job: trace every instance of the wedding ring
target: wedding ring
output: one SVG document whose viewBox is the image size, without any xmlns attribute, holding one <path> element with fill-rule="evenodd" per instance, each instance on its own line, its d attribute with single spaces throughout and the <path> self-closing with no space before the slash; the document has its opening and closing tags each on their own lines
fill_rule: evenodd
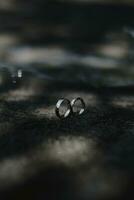
<svg viewBox="0 0 134 200">
<path fill-rule="evenodd" d="M 63 98 L 63 99 L 58 100 L 57 104 L 56 105 L 55 112 L 58 118 L 59 117 L 60 119 L 64 119 L 68 117 L 69 117 L 69 116 L 72 112 L 72 110 L 70 102 L 68 99 Z M 62 106 L 65 102 L 67 109 L 62 115 L 61 110 Z"/>
<path fill-rule="evenodd" d="M 80 115 L 84 113 L 86 106 L 84 100 L 82 98 L 78 97 L 79 98 L 76 98 L 71 101 L 71 105 L 72 111 L 75 115 L 76 114 Z M 80 109 L 76 111 L 75 112 L 74 107 L 78 101 L 79 103 L 80 101 L 80 106 L 81 108 Z M 78 107 L 78 106 L 77 105 L 77 107 Z"/>
</svg>

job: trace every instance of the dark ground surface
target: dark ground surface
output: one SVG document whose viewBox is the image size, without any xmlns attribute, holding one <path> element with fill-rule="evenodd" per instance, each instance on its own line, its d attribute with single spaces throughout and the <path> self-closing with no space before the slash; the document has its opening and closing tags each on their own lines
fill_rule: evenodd
<svg viewBox="0 0 134 200">
<path fill-rule="evenodd" d="M 131 6 L 119 6 L 115 7 L 111 6 L 99 5 L 95 6 L 79 4 L 55 4 L 49 3 L 45 4 L 39 1 L 32 4 L 23 2 L 10 10 L 0 10 L 0 20 L 5 20 L 9 23 L 1 23 L 0 46 L 0 57 L 1 61 L 0 68 L 0 183 L 0 198 L 3 200 L 22 199 L 35 200 L 39 199 L 56 200 L 87 200 L 134 199 L 134 157 L 134 72 L 133 67 L 134 63 L 133 56 L 133 14 L 134 8 Z M 55 115 L 54 111 L 57 100 L 62 97 L 71 99 L 80 96 L 86 101 L 86 111 L 81 117 L 74 117 L 61 121 Z M 19 79 L 15 78 L 17 69 L 21 69 L 23 73 L 23 77 Z"/>
</svg>

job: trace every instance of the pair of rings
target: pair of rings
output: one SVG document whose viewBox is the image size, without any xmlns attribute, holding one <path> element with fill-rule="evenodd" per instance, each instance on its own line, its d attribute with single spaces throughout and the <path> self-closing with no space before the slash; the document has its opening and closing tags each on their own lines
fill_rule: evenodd
<svg viewBox="0 0 134 200">
<path fill-rule="evenodd" d="M 73 114 L 75 114 L 80 115 L 84 113 L 86 106 L 84 100 L 81 98 L 80 97 L 73 99 L 71 102 L 67 99 L 63 98 L 58 100 L 58 101 L 56 105 L 55 112 L 58 118 L 59 117 L 60 119 L 64 119 L 68 117 Z M 80 109 L 76 111 L 75 112 L 75 107 L 78 102 L 79 102 L 80 106 Z M 61 109 L 64 104 L 66 108 L 66 110 L 64 111 L 63 112 L 62 114 Z"/>
</svg>

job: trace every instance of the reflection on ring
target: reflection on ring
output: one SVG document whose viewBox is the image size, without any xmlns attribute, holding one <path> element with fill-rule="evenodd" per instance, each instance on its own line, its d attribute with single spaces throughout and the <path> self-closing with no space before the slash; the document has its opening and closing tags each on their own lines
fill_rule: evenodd
<svg viewBox="0 0 134 200">
<path fill-rule="evenodd" d="M 72 114 L 78 115 L 82 115 L 85 111 L 86 106 L 84 100 L 81 98 L 80 97 L 73 99 L 71 102 L 67 99 L 63 98 L 58 100 L 57 104 L 56 105 L 55 112 L 58 118 L 59 117 L 60 119 L 64 119 L 68 117 Z M 62 112 L 62 109 L 65 105 L 66 109 L 67 110 Z M 76 112 L 74 108 L 77 107 L 76 106 L 81 108 L 79 109 L 77 108 Z M 77 104 L 79 101 L 79 107 Z"/>
<path fill-rule="evenodd" d="M 71 105 L 73 114 L 75 114 L 82 115 L 85 111 L 86 106 L 84 100 L 82 98 L 78 97 L 79 98 L 76 98 L 71 101 Z M 79 103 L 80 101 L 80 108 L 81 106 L 80 110 L 76 111 L 75 112 L 74 107 L 78 101 Z"/>
<path fill-rule="evenodd" d="M 65 98 L 58 100 L 57 104 L 56 105 L 55 112 L 58 118 L 59 117 L 61 119 L 63 119 L 69 117 L 69 116 L 72 112 L 72 108 L 69 100 L 67 99 L 63 99 Z M 62 114 L 60 109 L 62 105 L 62 104 L 66 103 L 67 109 L 65 113 L 63 114 Z"/>
</svg>

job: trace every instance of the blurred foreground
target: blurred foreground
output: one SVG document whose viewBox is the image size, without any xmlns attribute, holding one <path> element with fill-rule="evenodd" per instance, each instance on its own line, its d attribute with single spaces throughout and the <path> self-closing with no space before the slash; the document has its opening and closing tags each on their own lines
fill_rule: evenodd
<svg viewBox="0 0 134 200">
<path fill-rule="evenodd" d="M 123 199 L 134 198 L 133 186 L 134 178 L 134 161 L 133 157 L 134 153 L 134 84 L 134 57 L 134 32 L 133 28 L 134 14 L 134 7 L 126 5 L 118 5 L 92 4 L 79 2 L 71 3 L 59 2 L 61 3 L 43 3 L 43 1 L 35 1 L 31 3 L 23 1 L 15 4 L 11 1 L 2 1 L 0 12 L 0 103 L 0 197 L 3 200 L 22 199 L 35 200 L 40 199 L 57 200 L 88 200 Z M 85 100 L 87 107 L 86 113 L 82 116 L 77 118 L 72 118 L 62 121 L 56 118 L 54 111 L 55 105 L 58 99 L 62 97 L 71 99 L 80 96 Z"/>
</svg>

